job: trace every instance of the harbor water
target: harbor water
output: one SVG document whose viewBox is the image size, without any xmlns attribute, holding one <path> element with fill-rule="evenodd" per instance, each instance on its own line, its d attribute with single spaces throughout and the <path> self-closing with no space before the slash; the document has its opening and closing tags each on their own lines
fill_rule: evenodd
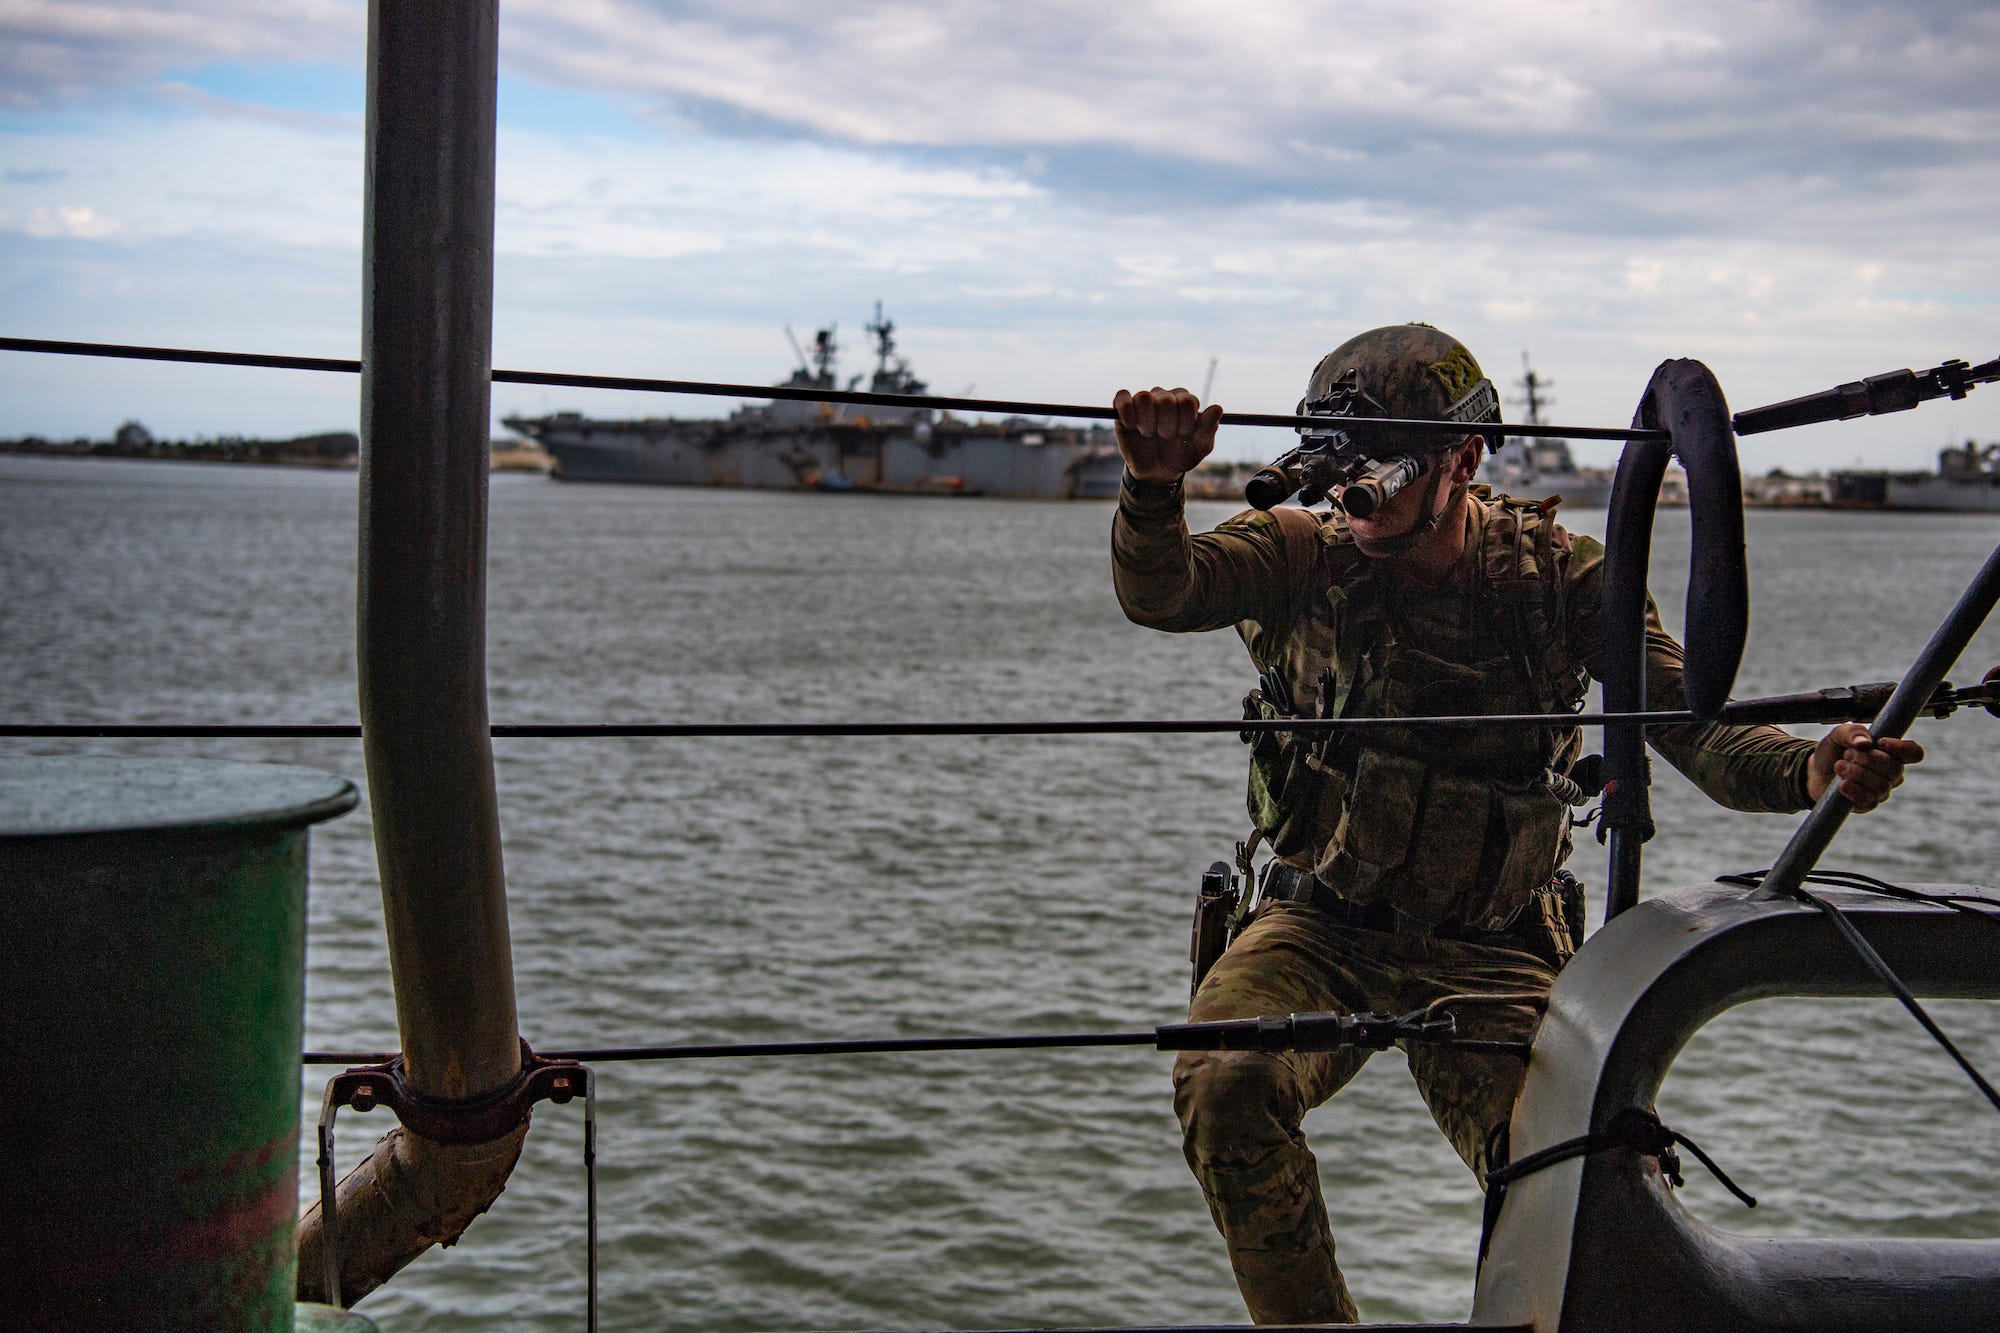
<svg viewBox="0 0 2000 1333">
<path fill-rule="evenodd" d="M 522 1031 L 539 1048 L 1145 1028 L 1183 1016 L 1189 912 L 1201 870 L 1243 834 L 1243 746 L 1224 736 L 497 741 L 496 750 Z M 1238 1322 L 1245 1318 L 1218 1241 L 1180 1155 L 1163 1054 L 1145 1048 L 610 1064 L 598 1069 L 602 1318 L 608 1330 L 916 1329 Z M 489 678 L 495 722 L 846 721 L 1234 717 L 1251 674 L 1234 635 L 1164 636 L 1126 623 L 1109 588 L 1109 505 L 580 486 L 498 475 L 491 492 Z M 353 722 L 355 479 L 350 471 L 0 457 L 0 717 L 11 723 Z M 1676 1063 L 1660 1107 L 1762 1202 L 1747 1213 L 1690 1161 L 1685 1204 L 1718 1227 L 1769 1235 L 2000 1236 L 2000 1119 L 1892 1001 L 1755 1003 L 1711 1023 Z M 1900 675 L 2000 535 L 1994 517 L 1772 511 L 1749 515 L 1754 618 L 1738 698 Z M 1308 1121 L 1349 1280 L 1368 1319 L 1462 1319 L 1470 1307 L 1480 1199 L 1391 1051 Z M 515 1180 L 455 1249 L 431 1252 L 360 1307 L 388 1331 L 580 1328 L 585 1228 L 580 1107 L 541 1107 Z M 1883 811 L 1850 821 L 1826 862 L 1907 882 L 2000 880 L 2000 721 L 1977 712 L 1915 727 L 1931 756 Z M 321 1050 L 394 1050 L 396 1035 L 366 805 L 313 834 L 306 1045 Z M 1723 812 L 1659 763 L 1647 893 L 1769 864 L 1797 818 Z M 7 753 L 182 754 L 312 765 L 364 782 L 358 741 L 0 741 Z M 2000 1075 L 2000 1011 L 1965 1001 L 1932 1009 L 1989 1076 Z M 1662 512 L 1652 582 L 1669 625 L 1679 626 L 1687 518 Z M 341 1117 L 343 1169 L 391 1123 L 379 1112 Z M 2000 658 L 2000 627 L 1986 628 L 1953 676 L 1967 684 Z M 1603 851 L 1585 836 L 1574 864 L 1602 912 Z M 310 1123 L 327 1069 L 302 1079 Z M 1601 534 L 1603 511 L 1567 516 Z M 1198 528 L 1230 509 L 1196 504 Z"/>
</svg>

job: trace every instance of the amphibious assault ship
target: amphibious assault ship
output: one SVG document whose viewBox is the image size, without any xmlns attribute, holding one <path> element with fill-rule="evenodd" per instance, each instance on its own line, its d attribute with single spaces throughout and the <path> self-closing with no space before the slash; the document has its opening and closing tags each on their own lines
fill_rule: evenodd
<svg viewBox="0 0 2000 1333">
<path fill-rule="evenodd" d="M 984 423 L 921 407 L 877 406 L 859 410 L 822 402 L 784 400 L 740 408 L 727 418 L 603 420 L 568 411 L 540 417 L 507 416 L 503 424 L 537 442 L 553 459 L 552 474 L 560 479 L 731 488 L 838 491 L 1056 499 L 1115 498 L 1122 465 L 1109 427 L 1074 428 L 1016 416 Z M 922 395 L 928 387 L 895 352 L 894 329 L 878 302 L 868 325 L 877 362 L 867 391 L 894 395 Z M 793 342 L 800 363 L 781 388 L 837 390 L 835 328 L 817 332 L 810 358 Z"/>
</svg>

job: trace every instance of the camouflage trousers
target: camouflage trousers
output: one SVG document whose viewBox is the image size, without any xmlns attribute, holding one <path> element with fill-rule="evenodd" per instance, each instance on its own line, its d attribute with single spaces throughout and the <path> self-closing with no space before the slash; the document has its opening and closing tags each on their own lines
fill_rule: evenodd
<svg viewBox="0 0 2000 1333">
<path fill-rule="evenodd" d="M 1301 1131 L 1301 1119 L 1351 1080 L 1372 1052 L 1346 1047 L 1332 1052 L 1182 1052 L 1174 1066 L 1175 1104 L 1184 1132 L 1184 1152 L 1229 1250 L 1234 1273 L 1252 1318 L 1261 1325 L 1354 1322 L 1359 1315 L 1337 1265 L 1316 1162 Z M 1314 908 L 1282 900 L 1267 904 L 1205 977 L 1190 1006 L 1191 1022 L 1313 1011 L 1405 1013 L 1447 994 L 1547 993 L 1559 962 L 1504 943 L 1459 941 L 1346 928 Z M 1464 1052 L 1425 1042 L 1402 1047 L 1415 1080 L 1437 1123 L 1484 1187 L 1486 1136 L 1509 1117 L 1526 1067 L 1518 1057 L 1502 1053 Z M 1540 1016 L 1534 1005 L 1466 1005 L 1457 1010 L 1461 1036 L 1528 1041 Z"/>
</svg>

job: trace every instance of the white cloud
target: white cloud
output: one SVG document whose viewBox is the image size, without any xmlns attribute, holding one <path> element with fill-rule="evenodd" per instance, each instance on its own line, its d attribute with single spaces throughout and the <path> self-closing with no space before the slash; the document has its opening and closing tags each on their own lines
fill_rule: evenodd
<svg viewBox="0 0 2000 1333">
<path fill-rule="evenodd" d="M 1626 262 L 1624 283 L 1627 289 L 1636 294 L 1650 296 L 1657 294 L 1660 290 L 1664 274 L 1664 266 L 1658 259 L 1631 259 Z"/>
<path fill-rule="evenodd" d="M 52 106 L 101 90 L 145 86 L 163 70 L 215 62 L 276 60 L 360 62 L 365 37 L 366 5 L 359 0 L 0 0 L 0 106 L 31 108 Z"/>
<path fill-rule="evenodd" d="M 1957 106 L 1961 136 L 1990 130 L 1997 112 L 1981 94 L 1997 20 L 1974 5 L 1935 7 L 1929 20 L 1903 7 L 1835 7 L 1792 0 L 1758 6 L 1659 0 L 1608 5 L 1561 0 L 1478 0 L 1427 10 L 1386 2 L 1245 6 L 1181 3 L 1108 6 L 986 0 L 868 3 L 816 8 L 726 0 L 672 4 L 635 0 L 518 0 L 507 10 L 507 50 L 516 67 L 559 84 L 713 102 L 808 131 L 877 144 L 1105 143 L 1181 157 L 1279 160 L 1287 123 L 1406 136 L 1439 130 L 1452 138 L 1635 129 L 1646 111 L 1672 110 L 1652 131 L 1670 137 L 1712 122 L 1741 125 L 1745 107 L 1790 108 L 1795 122 L 1836 113 L 1842 130 L 1891 131 L 1911 104 Z"/>
<path fill-rule="evenodd" d="M 296 126 L 338 134 L 353 134 L 365 128 L 362 115 L 341 116 L 283 110 L 228 100 L 182 82 L 169 80 L 154 84 L 151 91 L 166 100 L 180 104 L 202 116 L 224 120 L 237 119 Z"/>
<path fill-rule="evenodd" d="M 343 138 L 291 121 L 228 117 L 220 120 L 175 116 L 93 124 L 0 145 L 10 163 L 24 163 L 34 180 L 12 187 L 9 194 L 48 215 L 50 226 L 59 226 L 66 210 L 87 215 L 60 234 L 84 235 L 92 220 L 116 215 L 121 233 L 133 241 L 212 236 L 219 255 L 232 243 L 293 245 L 359 252 L 362 150 L 359 127 Z M 88 186 L 95 198 L 77 200 L 81 186 Z"/>
<path fill-rule="evenodd" d="M 1360 326 L 1422 316 L 1452 328 L 1504 375 L 1524 345 L 1562 386 L 1561 417 L 1587 423 L 1625 420 L 1653 364 L 1668 354 L 1710 358 L 1739 405 L 1773 400 L 1900 365 L 1988 355 L 2000 277 L 1991 69 L 2000 23 L 1976 8 L 1894 9 L 1789 0 L 1763 5 L 1478 1 L 1421 11 L 1399 2 L 1264 6 L 855 3 L 827 9 L 769 3 L 509 0 L 502 17 L 505 68 L 633 111 L 633 133 L 615 137 L 509 127 L 500 141 L 496 357 L 509 366 L 765 381 L 786 369 L 780 324 L 857 326 L 873 298 L 887 300 L 920 374 L 995 395 L 1097 401 L 1117 382 L 1195 379 L 1219 355 L 1218 393 L 1246 410 L 1288 407 L 1313 356 Z M 0 69 L 29 103 L 74 99 L 60 126 L 0 140 L 8 212 L 0 275 L 39 300 L 32 322 L 73 336 L 225 346 L 346 353 L 356 338 L 362 193 L 359 125 L 177 89 L 138 117 L 114 109 L 167 70 L 223 59 L 359 62 L 359 5 L 140 5 L 139 39 L 126 41 L 110 7 L 0 0 L 0 30 L 58 53 L 31 75 L 0 53 Z M 1922 464 L 1945 417 L 1994 434 L 2000 410 L 1970 402 L 1841 430 Z M 0 400 L 20 411 L 31 376 L 0 358 Z M 622 397 L 597 411 L 684 410 Z"/>
<path fill-rule="evenodd" d="M 95 240 L 107 238 L 120 230 L 120 223 L 110 218 L 101 216 L 89 205 L 38 205 L 29 209 L 19 229 L 26 234 L 37 239 L 60 238 Z"/>
</svg>

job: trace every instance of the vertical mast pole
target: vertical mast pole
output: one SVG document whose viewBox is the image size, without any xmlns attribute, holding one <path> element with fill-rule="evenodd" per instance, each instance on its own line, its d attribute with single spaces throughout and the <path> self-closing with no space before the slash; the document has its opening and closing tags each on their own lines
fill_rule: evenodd
<svg viewBox="0 0 2000 1333">
<path fill-rule="evenodd" d="M 518 1074 L 520 1058 L 485 682 L 485 616 L 498 0 L 373 0 L 370 11 L 364 264 L 358 647 L 361 721 L 392 974 L 408 1082 L 421 1095 L 446 1101 L 475 1098 L 504 1086 Z"/>
<path fill-rule="evenodd" d="M 408 1089 L 436 1103 L 468 1102 L 512 1085 L 521 1065 L 485 682 L 485 602 L 498 0 L 370 0 L 369 22 L 357 647 L 363 739 L 389 955 Z M 305 1299 L 356 1301 L 434 1244 L 450 1244 L 500 1193 L 520 1152 L 526 1123 L 488 1143 L 441 1143 L 395 1129 L 337 1187 L 338 1226 L 327 1226 L 316 1203 L 301 1220 L 298 1293 Z"/>
</svg>

